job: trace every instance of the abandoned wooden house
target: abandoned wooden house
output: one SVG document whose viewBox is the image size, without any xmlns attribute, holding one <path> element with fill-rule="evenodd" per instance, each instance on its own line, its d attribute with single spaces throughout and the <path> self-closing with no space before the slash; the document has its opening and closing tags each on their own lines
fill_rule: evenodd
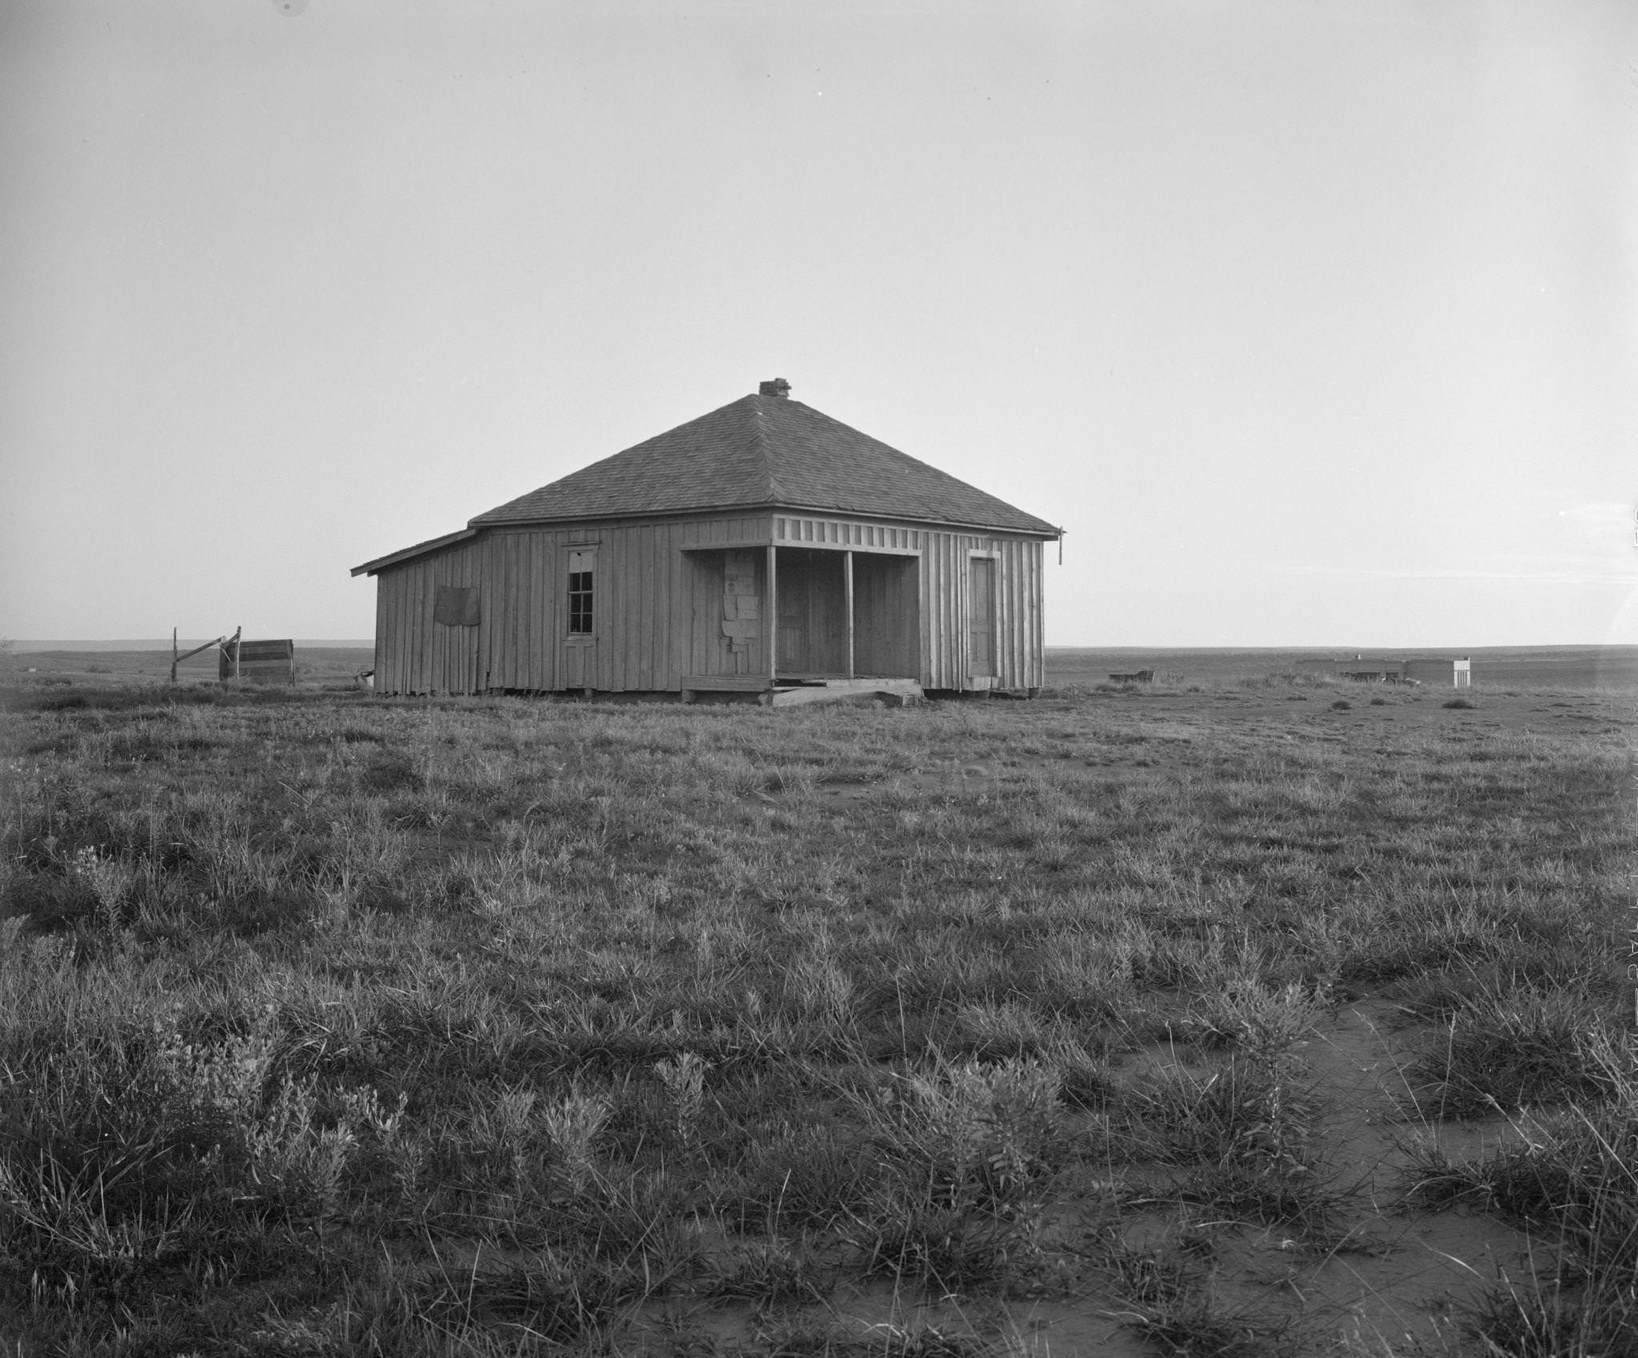
<svg viewBox="0 0 1638 1358">
<path fill-rule="evenodd" d="M 756 695 L 766 702 L 794 702 L 840 692 L 999 691 L 1032 695 L 1043 682 L 1042 547 L 1061 530 L 795 400 L 782 380 L 473 518 L 464 529 L 366 562 L 352 571 L 377 577 L 375 686 L 384 695 L 554 692 Z"/>
</svg>

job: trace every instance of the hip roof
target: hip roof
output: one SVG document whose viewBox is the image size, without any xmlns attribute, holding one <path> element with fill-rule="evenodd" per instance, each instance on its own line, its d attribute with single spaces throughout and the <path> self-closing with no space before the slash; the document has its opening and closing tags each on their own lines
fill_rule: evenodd
<svg viewBox="0 0 1638 1358">
<path fill-rule="evenodd" d="M 1057 527 L 782 394 L 749 395 L 472 518 L 471 528 L 542 522 L 615 518 L 759 507 L 800 509 L 998 529 L 1043 537 L 1058 537 Z"/>
</svg>

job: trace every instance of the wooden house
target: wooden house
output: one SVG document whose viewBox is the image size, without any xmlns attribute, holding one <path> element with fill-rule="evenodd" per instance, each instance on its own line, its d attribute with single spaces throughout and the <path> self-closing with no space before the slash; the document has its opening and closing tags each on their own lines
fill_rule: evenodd
<svg viewBox="0 0 1638 1358">
<path fill-rule="evenodd" d="M 778 379 L 721 408 L 473 518 L 464 529 L 366 562 L 351 573 L 376 576 L 375 691 L 386 694 L 530 692 L 754 694 L 766 701 L 796 701 L 824 690 L 1036 692 L 1043 673 L 1042 547 L 1059 529 L 789 397 L 789 384 Z"/>
</svg>

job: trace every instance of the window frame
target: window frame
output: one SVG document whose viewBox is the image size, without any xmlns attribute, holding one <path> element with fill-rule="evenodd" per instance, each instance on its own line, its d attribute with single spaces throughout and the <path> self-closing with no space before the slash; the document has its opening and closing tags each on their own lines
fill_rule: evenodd
<svg viewBox="0 0 1638 1358">
<path fill-rule="evenodd" d="M 561 596 L 564 609 L 564 638 L 571 644 L 587 644 L 596 640 L 598 618 L 597 543 L 578 543 L 567 547 L 565 554 L 564 590 Z"/>
</svg>

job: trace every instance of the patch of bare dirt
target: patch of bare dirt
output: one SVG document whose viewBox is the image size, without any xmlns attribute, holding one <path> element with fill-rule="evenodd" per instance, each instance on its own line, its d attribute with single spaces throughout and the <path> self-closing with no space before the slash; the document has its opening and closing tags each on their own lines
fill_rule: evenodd
<svg viewBox="0 0 1638 1358">
<path fill-rule="evenodd" d="M 1336 1311 L 1348 1336 L 1395 1346 L 1420 1344 L 1431 1353 L 1449 1348 L 1452 1315 L 1502 1272 L 1519 1279 L 1547 1261 L 1532 1260 L 1525 1235 L 1481 1212 L 1409 1210 L 1402 1203 L 1414 1180 L 1413 1141 L 1430 1142 L 1457 1159 L 1523 1140 L 1522 1130 L 1504 1119 L 1428 1123 L 1403 1121 L 1405 1048 L 1395 1006 L 1375 1001 L 1344 1005 L 1322 1023 L 1301 1050 L 1324 1110 L 1318 1126 L 1325 1157 L 1352 1192 L 1359 1248 L 1344 1248 L 1294 1272 L 1288 1283 L 1311 1308 Z"/>
<path fill-rule="evenodd" d="M 1537 1270 L 1552 1273 L 1553 1260 L 1532 1254 L 1526 1235 L 1477 1210 L 1430 1211 L 1406 1205 L 1415 1178 L 1415 1144 L 1432 1143 L 1457 1160 L 1523 1141 L 1527 1130 L 1502 1118 L 1463 1122 L 1406 1121 L 1404 1114 L 1409 1037 L 1398 1008 L 1382 1000 L 1345 1004 L 1324 1017 L 1296 1048 L 1315 1113 L 1313 1144 L 1324 1188 L 1338 1203 L 1333 1221 L 1319 1231 L 1292 1224 L 1251 1225 L 1203 1205 L 1156 1202 L 1121 1217 L 1121 1238 L 1129 1248 L 1182 1251 L 1195 1259 L 1215 1314 L 1286 1323 L 1297 1352 L 1324 1352 L 1341 1343 L 1362 1354 L 1454 1355 L 1463 1352 L 1459 1318 L 1501 1274 L 1520 1282 Z M 1134 1052 L 1124 1064 L 1127 1075 L 1183 1073 L 1199 1082 L 1224 1058 L 1186 1043 L 1162 1043 Z"/>
</svg>

